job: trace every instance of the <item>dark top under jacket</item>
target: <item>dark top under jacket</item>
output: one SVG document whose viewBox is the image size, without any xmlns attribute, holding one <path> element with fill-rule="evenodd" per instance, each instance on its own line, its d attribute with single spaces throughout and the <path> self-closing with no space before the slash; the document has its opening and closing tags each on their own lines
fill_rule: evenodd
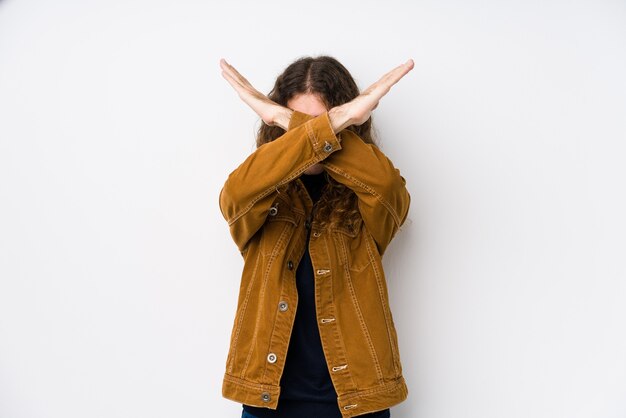
<svg viewBox="0 0 626 418">
<path fill-rule="evenodd" d="M 287 355 L 281 381 L 281 392 L 276 410 L 243 405 L 243 409 L 257 418 L 342 418 L 337 402 L 337 395 L 330 376 L 322 347 L 317 321 L 315 302 L 315 290 L 313 269 L 309 253 L 308 242 L 311 228 L 307 228 L 307 246 L 296 272 L 296 283 L 298 294 L 298 304 Z M 314 203 L 318 201 L 326 181 L 325 172 L 314 175 L 304 175 L 300 177 Z M 358 416 L 365 418 L 390 418 L 390 409 Z"/>
</svg>

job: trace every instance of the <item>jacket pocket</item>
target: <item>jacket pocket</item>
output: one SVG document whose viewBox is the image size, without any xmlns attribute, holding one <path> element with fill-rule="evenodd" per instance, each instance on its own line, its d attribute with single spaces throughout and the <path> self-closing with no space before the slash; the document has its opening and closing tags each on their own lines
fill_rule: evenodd
<svg viewBox="0 0 626 418">
<path fill-rule="evenodd" d="M 371 261 L 366 242 L 367 238 L 367 233 L 362 222 L 359 222 L 356 226 L 352 228 L 344 226 L 339 226 L 335 227 L 331 230 L 339 255 L 340 263 L 347 266 L 351 271 L 357 272 L 361 272 L 371 265 Z"/>
<path fill-rule="evenodd" d="M 299 221 L 298 215 L 291 210 L 289 204 L 283 200 L 277 199 L 270 209 L 267 217 L 262 229 L 262 233 L 260 245 L 261 250 L 264 255 L 271 255 L 283 250 L 289 241 Z"/>
</svg>

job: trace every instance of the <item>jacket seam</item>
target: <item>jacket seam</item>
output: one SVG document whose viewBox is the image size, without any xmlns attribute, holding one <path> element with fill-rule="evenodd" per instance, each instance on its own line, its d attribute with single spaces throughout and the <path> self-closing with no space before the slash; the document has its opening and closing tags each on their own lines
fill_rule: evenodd
<svg viewBox="0 0 626 418">
<path fill-rule="evenodd" d="M 273 339 L 277 321 L 276 318 L 276 311 L 274 311 L 274 317 L 272 321 L 272 327 L 271 332 L 267 335 L 269 335 L 268 348 L 268 352 L 272 350 L 271 346 Z M 281 246 L 285 233 L 285 231 L 289 228 L 289 225 L 286 225 L 285 229 L 281 235 L 271 255 L 272 263 L 278 252 L 276 249 L 280 243 Z M 265 361 L 262 380 L 265 381 L 267 373 L 268 366 L 266 361 Z M 282 266 L 281 268 L 280 276 L 282 277 Z M 269 267 L 266 274 L 269 276 Z M 293 236 L 293 230 L 292 233 Z"/>
<path fill-rule="evenodd" d="M 395 390 L 402 385 L 403 378 L 400 376 L 393 381 L 385 384 L 380 387 L 365 389 L 350 393 L 340 396 L 340 400 L 345 401 L 355 398 L 379 393 L 384 392 L 390 392 Z"/>
<path fill-rule="evenodd" d="M 239 323 L 237 325 L 237 330 L 233 344 L 233 356 L 235 352 L 237 347 L 240 332 L 244 321 L 248 303 L 252 288 L 254 282 L 257 276 L 256 275 L 261 255 L 261 251 L 259 251 L 255 262 L 255 267 L 253 271 L 252 276 L 250 280 L 240 315 Z M 228 371 L 232 372 L 233 365 L 231 361 Z"/>
<path fill-rule="evenodd" d="M 371 336 L 367 326 L 365 323 L 361 309 L 355 293 L 351 275 L 347 264 L 344 264 L 344 273 L 346 276 L 346 281 L 355 310 L 363 333 L 367 341 L 368 346 L 376 371 L 379 383 L 383 381 L 383 376 L 377 354 L 373 345 Z M 340 238 L 342 252 L 346 252 L 344 238 Z"/>
<path fill-rule="evenodd" d="M 399 360 L 399 354 L 396 349 L 395 344 L 393 340 L 390 327 L 391 325 L 391 319 L 388 313 L 389 308 L 383 296 L 383 289 L 379 272 L 378 267 L 374 259 L 372 249 L 368 240 L 366 238 L 366 246 L 370 260 L 376 279 L 377 284 L 379 291 L 379 295 L 385 319 L 386 325 L 389 344 L 390 344 L 393 356 L 393 363 L 396 374 L 400 374 L 399 373 L 397 362 Z"/>
<path fill-rule="evenodd" d="M 318 161 L 314 161 L 309 164 L 304 166 L 300 169 L 295 171 L 292 175 L 287 177 L 281 181 L 277 184 L 268 188 L 259 194 L 254 198 L 250 202 L 247 206 L 240 210 L 241 211 L 228 220 L 228 225 L 230 226 L 233 224 L 249 211 L 259 200 L 271 194 L 275 189 L 278 194 L 278 187 L 289 182 L 294 178 L 298 176 L 303 172 L 309 167 L 315 164 Z"/>
<path fill-rule="evenodd" d="M 393 207 L 390 202 L 383 198 L 382 195 L 372 188 L 341 169 L 334 165 L 329 163 L 325 163 L 325 166 L 337 173 L 347 178 L 377 198 L 380 202 L 390 213 L 394 221 L 399 228 L 400 224 L 400 218 L 398 214 Z"/>
<path fill-rule="evenodd" d="M 320 154 L 317 149 L 318 139 L 307 120 L 305 124 L 307 135 L 312 144 L 315 158 L 310 162 L 294 172 L 289 176 L 286 177 L 276 185 L 269 187 L 251 200 L 249 204 L 228 220 L 228 225 L 230 226 L 249 211 L 259 200 L 272 193 L 273 190 L 279 191 L 276 189 L 282 185 L 288 183 L 306 170 L 306 169 L 322 160 L 324 158 L 320 158 Z"/>
<path fill-rule="evenodd" d="M 258 334 L 260 319 L 260 315 L 257 315 L 256 318 L 254 331 L 251 340 L 251 345 L 247 356 L 246 361 L 242 369 L 241 376 L 243 377 L 247 371 L 252 355 L 252 353 L 255 347 L 255 342 L 257 338 Z M 270 255 L 265 272 L 263 274 L 263 284 L 261 288 L 259 296 L 259 300 L 263 300 L 265 296 L 266 289 L 269 278 L 269 273 L 273 264 L 276 252 L 274 250 Z M 265 376 L 265 370 L 263 374 Z"/>
<path fill-rule="evenodd" d="M 225 374 L 224 379 L 235 384 L 249 388 L 257 390 L 262 389 L 267 389 L 269 388 L 276 389 L 276 385 L 257 383 L 251 382 L 245 379 L 236 377 L 229 374 Z"/>
<path fill-rule="evenodd" d="M 288 223 L 281 232 L 278 240 L 269 256 L 269 259 L 267 267 L 264 273 L 263 285 L 259 297 L 260 301 L 264 299 L 266 293 L 267 285 L 270 276 L 270 272 L 274 262 L 278 254 L 278 248 L 281 247 L 283 242 L 286 238 L 289 227 Z M 252 340 L 253 342 L 257 339 L 260 320 L 260 316 L 257 315 L 255 325 L 255 329 Z M 252 343 L 243 371 L 247 371 L 254 347 Z M 267 370 L 267 362 L 264 363 L 263 378 L 265 378 Z M 275 327 L 275 321 L 273 321 L 273 327 Z"/>
</svg>

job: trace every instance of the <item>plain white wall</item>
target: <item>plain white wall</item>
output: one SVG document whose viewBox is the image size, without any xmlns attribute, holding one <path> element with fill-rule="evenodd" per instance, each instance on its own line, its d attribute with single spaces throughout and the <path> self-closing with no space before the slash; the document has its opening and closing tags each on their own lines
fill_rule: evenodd
<svg viewBox="0 0 626 418">
<path fill-rule="evenodd" d="M 254 149 L 254 133 L 259 121 L 220 75 L 218 60 L 224 56 L 264 93 L 269 91 L 277 74 L 290 62 L 303 55 L 330 54 L 345 63 L 363 89 L 393 67 L 412 57 L 417 65 L 382 101 L 373 115 L 382 148 L 406 178 L 412 201 L 410 219 L 386 252 L 385 265 L 410 398 L 391 410 L 395 418 L 623 418 L 626 414 L 626 199 L 624 195 L 626 136 L 626 4 L 622 1 L 356 1 L 333 2 L 245 1 L 236 2 L 128 0 L 120 1 L 70 1 L 2 0 L 0 12 L 0 418 L 239 417 L 241 405 L 221 398 L 221 385 L 243 263 L 218 208 L 218 193 L 227 175 Z"/>
</svg>

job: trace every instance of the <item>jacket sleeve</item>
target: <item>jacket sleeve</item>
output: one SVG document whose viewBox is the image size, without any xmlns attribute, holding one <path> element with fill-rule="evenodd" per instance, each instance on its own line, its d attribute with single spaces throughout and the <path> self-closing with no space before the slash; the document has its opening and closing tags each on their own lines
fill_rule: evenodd
<svg viewBox="0 0 626 418">
<path fill-rule="evenodd" d="M 325 159 L 342 148 L 332 128 L 327 112 L 315 117 L 298 112 L 293 112 L 288 129 L 283 135 L 274 140 L 259 147 L 250 155 L 233 171 L 229 174 L 220 192 L 219 203 L 222 214 L 229 226 L 231 235 L 242 254 L 249 241 L 264 223 L 280 186 L 293 180 L 309 167 Z"/>
<path fill-rule="evenodd" d="M 375 145 L 365 143 L 358 135 L 350 130 L 343 130 L 338 135 L 342 148 L 341 152 L 334 153 L 322 162 L 329 175 L 338 182 L 348 187 L 356 193 L 360 212 L 366 227 L 372 236 L 377 246 L 379 253 L 382 255 L 400 227 L 406 219 L 410 205 L 410 195 L 406 187 L 406 180 L 394 166 L 390 159 Z"/>
</svg>

